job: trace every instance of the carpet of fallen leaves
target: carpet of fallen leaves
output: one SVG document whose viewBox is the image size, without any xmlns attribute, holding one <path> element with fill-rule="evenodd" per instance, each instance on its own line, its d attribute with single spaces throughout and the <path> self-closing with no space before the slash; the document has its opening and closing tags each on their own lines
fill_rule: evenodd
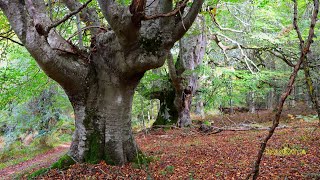
<svg viewBox="0 0 320 180">
<path fill-rule="evenodd" d="M 268 132 L 264 130 L 236 131 L 226 131 L 216 134 L 202 134 L 195 128 L 187 129 L 175 129 L 165 130 L 161 129 L 153 130 L 147 133 L 137 133 L 136 140 L 143 152 L 148 156 L 153 157 L 153 161 L 148 164 L 142 164 L 140 167 L 136 164 L 130 163 L 120 167 L 114 166 L 110 166 L 102 162 L 96 165 L 80 164 L 75 164 L 65 171 L 52 170 L 38 179 L 244 179 L 250 170 L 257 153 L 261 141 Z M 279 156 L 277 155 L 265 155 L 262 160 L 259 179 L 320 179 L 320 129 L 314 130 L 317 122 L 305 122 L 301 120 L 295 119 L 288 124 L 288 128 L 278 129 L 268 144 L 268 148 L 281 149 L 284 147 L 293 147 L 306 150 L 306 154 L 297 155 L 297 154 Z"/>
</svg>

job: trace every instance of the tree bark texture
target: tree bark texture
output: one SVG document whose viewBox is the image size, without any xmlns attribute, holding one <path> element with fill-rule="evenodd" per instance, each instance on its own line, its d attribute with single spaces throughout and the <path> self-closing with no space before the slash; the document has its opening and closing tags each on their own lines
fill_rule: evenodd
<svg viewBox="0 0 320 180">
<path fill-rule="evenodd" d="M 141 8 L 146 8 L 145 3 L 150 4 L 154 0 L 138 1 L 143 3 L 132 3 L 130 7 L 122 6 L 113 0 L 98 0 L 98 5 L 111 30 L 104 29 L 94 8 L 84 7 L 78 0 L 64 0 L 65 5 L 72 11 L 63 18 L 67 20 L 74 12 L 83 8 L 80 13 L 81 19 L 90 31 L 91 45 L 84 51 L 62 37 L 55 29 L 62 21 L 52 21 L 43 0 L 0 0 L 0 8 L 8 19 L 13 29 L 20 40 L 46 74 L 62 86 L 73 106 L 75 114 L 75 124 L 76 128 L 69 154 L 78 162 L 87 162 L 96 163 L 103 159 L 112 164 L 121 165 L 137 157 L 139 150 L 134 140 L 131 129 L 131 115 L 132 101 L 135 89 L 146 71 L 163 65 L 168 53 L 175 42 L 179 40 L 187 31 L 196 17 L 204 0 L 194 1 L 186 16 L 182 18 L 177 15 L 142 22 L 143 16 L 148 15 L 168 13 L 174 9 L 172 1 L 166 0 L 157 2 L 150 6 L 146 14 L 141 13 Z"/>
</svg>

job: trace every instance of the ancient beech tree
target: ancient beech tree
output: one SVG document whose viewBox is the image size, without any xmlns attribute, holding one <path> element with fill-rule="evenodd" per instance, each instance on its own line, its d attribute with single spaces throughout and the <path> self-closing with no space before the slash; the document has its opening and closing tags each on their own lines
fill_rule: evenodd
<svg viewBox="0 0 320 180">
<path fill-rule="evenodd" d="M 132 134 L 131 125 L 131 118 L 132 100 L 135 89 L 145 72 L 150 69 L 159 67 L 163 65 L 174 43 L 180 39 L 191 26 L 199 11 L 204 0 L 197 0 L 190 3 L 191 7 L 184 17 L 180 17 L 189 0 L 184 0 L 174 5 L 173 0 L 133 0 L 130 6 L 119 5 L 115 0 L 98 0 L 98 5 L 110 28 L 106 28 L 99 19 L 96 9 L 87 7 L 91 0 L 84 4 L 76 0 L 64 0 L 63 3 L 72 11 L 59 21 L 52 21 L 44 0 L 0 0 L 0 8 L 8 19 L 13 29 L 20 40 L 46 74 L 62 86 L 69 98 L 74 108 L 76 128 L 69 154 L 76 160 L 80 162 L 97 162 L 103 159 L 112 164 L 122 164 L 135 159 L 139 151 Z M 88 50 L 84 51 L 62 37 L 55 29 L 60 24 L 79 12 L 81 20 L 87 25 L 86 29 L 90 29 L 91 46 Z"/>
<path fill-rule="evenodd" d="M 205 26 L 205 21 L 203 16 L 198 16 L 192 28 L 190 29 L 191 33 L 183 37 L 179 42 L 179 52 L 176 63 L 174 63 L 172 58 L 168 58 L 168 66 L 169 70 L 170 82 L 166 83 L 162 83 L 164 87 L 156 88 L 156 90 L 150 93 L 149 97 L 161 100 L 160 101 L 160 107 L 157 118 L 153 125 L 155 126 L 160 125 L 172 124 L 176 124 L 180 127 L 184 127 L 191 124 L 190 112 L 192 100 L 193 96 L 198 88 L 198 78 L 197 73 L 193 72 L 202 62 L 203 57 L 205 52 L 206 41 Z M 160 86 L 158 82 L 156 86 Z"/>
</svg>

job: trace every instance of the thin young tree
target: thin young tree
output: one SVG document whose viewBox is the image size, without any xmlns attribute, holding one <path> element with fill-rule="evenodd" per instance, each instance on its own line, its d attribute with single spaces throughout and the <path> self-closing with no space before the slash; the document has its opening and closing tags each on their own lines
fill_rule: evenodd
<svg viewBox="0 0 320 180">
<path fill-rule="evenodd" d="M 277 112 L 273 121 L 273 124 L 268 133 L 268 134 L 261 143 L 260 149 L 259 149 L 256 161 L 255 160 L 254 165 L 252 170 L 248 175 L 246 179 L 249 179 L 251 176 L 253 180 L 257 179 L 259 175 L 260 163 L 268 141 L 272 136 L 274 134 L 275 130 L 279 124 L 280 118 L 283 108 L 284 103 L 287 98 L 290 94 L 293 88 L 293 85 L 295 81 L 298 72 L 309 51 L 310 51 L 310 47 L 313 41 L 314 35 L 314 30 L 317 20 L 318 13 L 319 9 L 319 0 L 314 0 L 314 7 L 313 12 L 311 17 L 311 21 L 309 31 L 308 37 L 306 41 L 303 40 L 298 24 L 297 25 L 298 7 L 297 0 L 294 0 L 294 11 L 293 24 L 300 42 L 300 55 L 299 59 L 295 65 L 292 73 L 289 79 L 289 81 L 285 90 L 282 94 L 280 98 L 280 101 L 277 108 Z"/>
</svg>

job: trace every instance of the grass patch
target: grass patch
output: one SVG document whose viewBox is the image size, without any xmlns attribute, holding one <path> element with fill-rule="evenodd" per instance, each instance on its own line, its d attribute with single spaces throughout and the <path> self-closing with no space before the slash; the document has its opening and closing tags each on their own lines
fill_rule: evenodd
<svg viewBox="0 0 320 180">
<path fill-rule="evenodd" d="M 175 170 L 174 166 L 170 165 L 169 165 L 165 167 L 161 172 L 162 175 L 171 174 L 175 173 L 174 172 L 174 168 Z"/>
<path fill-rule="evenodd" d="M 27 147 L 22 145 L 21 142 L 16 142 L 14 143 L 13 143 L 8 147 L 4 149 L 0 152 L 0 170 L 5 168 L 9 166 L 15 165 L 21 162 L 26 161 L 33 158 L 38 155 L 46 152 L 51 149 L 50 147 L 42 148 L 31 146 Z"/>
<path fill-rule="evenodd" d="M 30 179 L 34 179 L 34 178 L 44 174 L 51 170 L 52 169 L 57 169 L 62 170 L 66 169 L 72 165 L 76 163 L 69 155 L 65 154 L 59 160 L 54 163 L 48 168 L 42 168 L 38 170 L 27 176 L 29 180 Z"/>
<path fill-rule="evenodd" d="M 145 155 L 141 152 L 139 152 L 137 156 L 132 165 L 133 168 L 142 169 L 140 168 L 148 167 L 149 164 L 154 161 L 158 159 L 152 156 L 147 156 Z"/>
<path fill-rule="evenodd" d="M 296 146 L 292 146 L 286 145 L 279 149 L 271 148 L 267 148 L 266 151 L 266 155 L 275 156 L 283 156 L 300 155 L 305 155 L 307 153 L 306 150 L 300 147 Z"/>
<path fill-rule="evenodd" d="M 56 168 L 59 169 L 65 169 L 72 165 L 76 163 L 68 154 L 66 154 L 62 156 L 57 162 L 53 163 L 50 167 L 52 169 Z"/>
<path fill-rule="evenodd" d="M 31 179 L 29 180 L 33 179 L 38 176 L 42 175 L 46 173 L 51 169 L 49 168 L 44 168 L 40 169 L 27 176 L 28 180 Z"/>
<path fill-rule="evenodd" d="M 67 134 L 63 134 L 60 138 L 57 133 L 53 133 L 52 135 L 47 135 L 38 137 L 34 139 L 30 145 L 25 145 L 20 141 L 16 141 L 4 148 L 0 150 L 0 170 L 5 168 L 9 166 L 15 165 L 27 160 L 31 159 L 40 154 L 42 154 L 64 142 L 72 141 L 71 140 L 71 135 Z"/>
</svg>

